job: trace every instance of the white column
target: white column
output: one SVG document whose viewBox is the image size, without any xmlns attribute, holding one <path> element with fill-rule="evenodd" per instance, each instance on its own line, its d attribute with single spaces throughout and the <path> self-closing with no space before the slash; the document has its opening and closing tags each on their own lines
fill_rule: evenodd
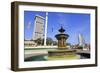
<svg viewBox="0 0 100 73">
<path fill-rule="evenodd" d="M 44 41 L 44 46 L 46 46 L 46 42 L 47 34 L 47 30 L 48 18 L 48 12 L 46 12 L 46 19 L 45 26 L 45 30 Z"/>
</svg>

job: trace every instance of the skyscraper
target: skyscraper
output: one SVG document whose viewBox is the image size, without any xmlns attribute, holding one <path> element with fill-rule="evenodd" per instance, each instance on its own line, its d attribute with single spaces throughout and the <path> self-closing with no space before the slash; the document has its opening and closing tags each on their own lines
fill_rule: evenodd
<svg viewBox="0 0 100 73">
<path fill-rule="evenodd" d="M 36 15 L 35 18 L 34 27 L 33 36 L 33 40 L 35 40 L 39 38 L 44 38 L 44 20 L 45 20 L 42 16 Z"/>
<path fill-rule="evenodd" d="M 84 47 L 85 45 L 85 41 L 82 35 L 80 33 L 78 36 L 79 47 L 80 46 Z"/>
</svg>

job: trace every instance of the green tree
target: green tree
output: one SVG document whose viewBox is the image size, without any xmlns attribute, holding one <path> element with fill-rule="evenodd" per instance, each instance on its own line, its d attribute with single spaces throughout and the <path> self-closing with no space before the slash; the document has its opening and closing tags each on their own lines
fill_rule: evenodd
<svg viewBox="0 0 100 73">
<path fill-rule="evenodd" d="M 57 45 L 57 41 L 53 41 L 53 45 Z"/>
<path fill-rule="evenodd" d="M 65 44 L 71 46 L 71 43 L 67 43 Z"/>
<path fill-rule="evenodd" d="M 36 45 L 43 45 L 43 39 L 39 38 L 34 41 L 38 44 Z"/>
<path fill-rule="evenodd" d="M 57 45 L 57 42 L 55 41 L 53 41 L 53 39 L 49 37 L 47 37 L 46 42 L 47 45 L 53 45 L 51 44 Z M 39 38 L 36 40 L 34 41 L 38 44 L 36 45 L 44 45 L 44 39 Z"/>
<path fill-rule="evenodd" d="M 46 43 L 48 45 L 52 45 L 53 43 L 53 42 L 52 38 L 48 37 L 47 36 Z"/>
<path fill-rule="evenodd" d="M 78 49 L 83 49 L 83 46 L 79 46 Z"/>
</svg>

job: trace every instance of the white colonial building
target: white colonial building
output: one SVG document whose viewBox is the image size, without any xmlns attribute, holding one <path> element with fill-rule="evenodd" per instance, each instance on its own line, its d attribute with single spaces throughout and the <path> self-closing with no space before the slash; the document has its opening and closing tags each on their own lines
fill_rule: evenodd
<svg viewBox="0 0 100 73">
<path fill-rule="evenodd" d="M 32 40 L 24 40 L 24 46 L 27 47 L 34 47 L 38 45 Z"/>
</svg>

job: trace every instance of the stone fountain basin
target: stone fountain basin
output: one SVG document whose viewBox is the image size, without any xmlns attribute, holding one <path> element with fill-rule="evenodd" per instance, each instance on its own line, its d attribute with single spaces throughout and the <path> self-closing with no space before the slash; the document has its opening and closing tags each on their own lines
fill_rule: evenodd
<svg viewBox="0 0 100 73">
<path fill-rule="evenodd" d="M 60 56 L 71 55 L 76 54 L 76 50 L 70 50 L 66 49 L 68 50 L 54 50 L 48 51 L 48 55 L 51 56 Z"/>
<path fill-rule="evenodd" d="M 49 60 L 53 60 L 64 59 L 62 60 L 67 59 L 79 59 L 80 58 L 79 55 L 76 54 L 76 50 L 72 50 L 66 49 L 64 50 L 54 50 L 48 51 L 48 58 Z"/>
</svg>

